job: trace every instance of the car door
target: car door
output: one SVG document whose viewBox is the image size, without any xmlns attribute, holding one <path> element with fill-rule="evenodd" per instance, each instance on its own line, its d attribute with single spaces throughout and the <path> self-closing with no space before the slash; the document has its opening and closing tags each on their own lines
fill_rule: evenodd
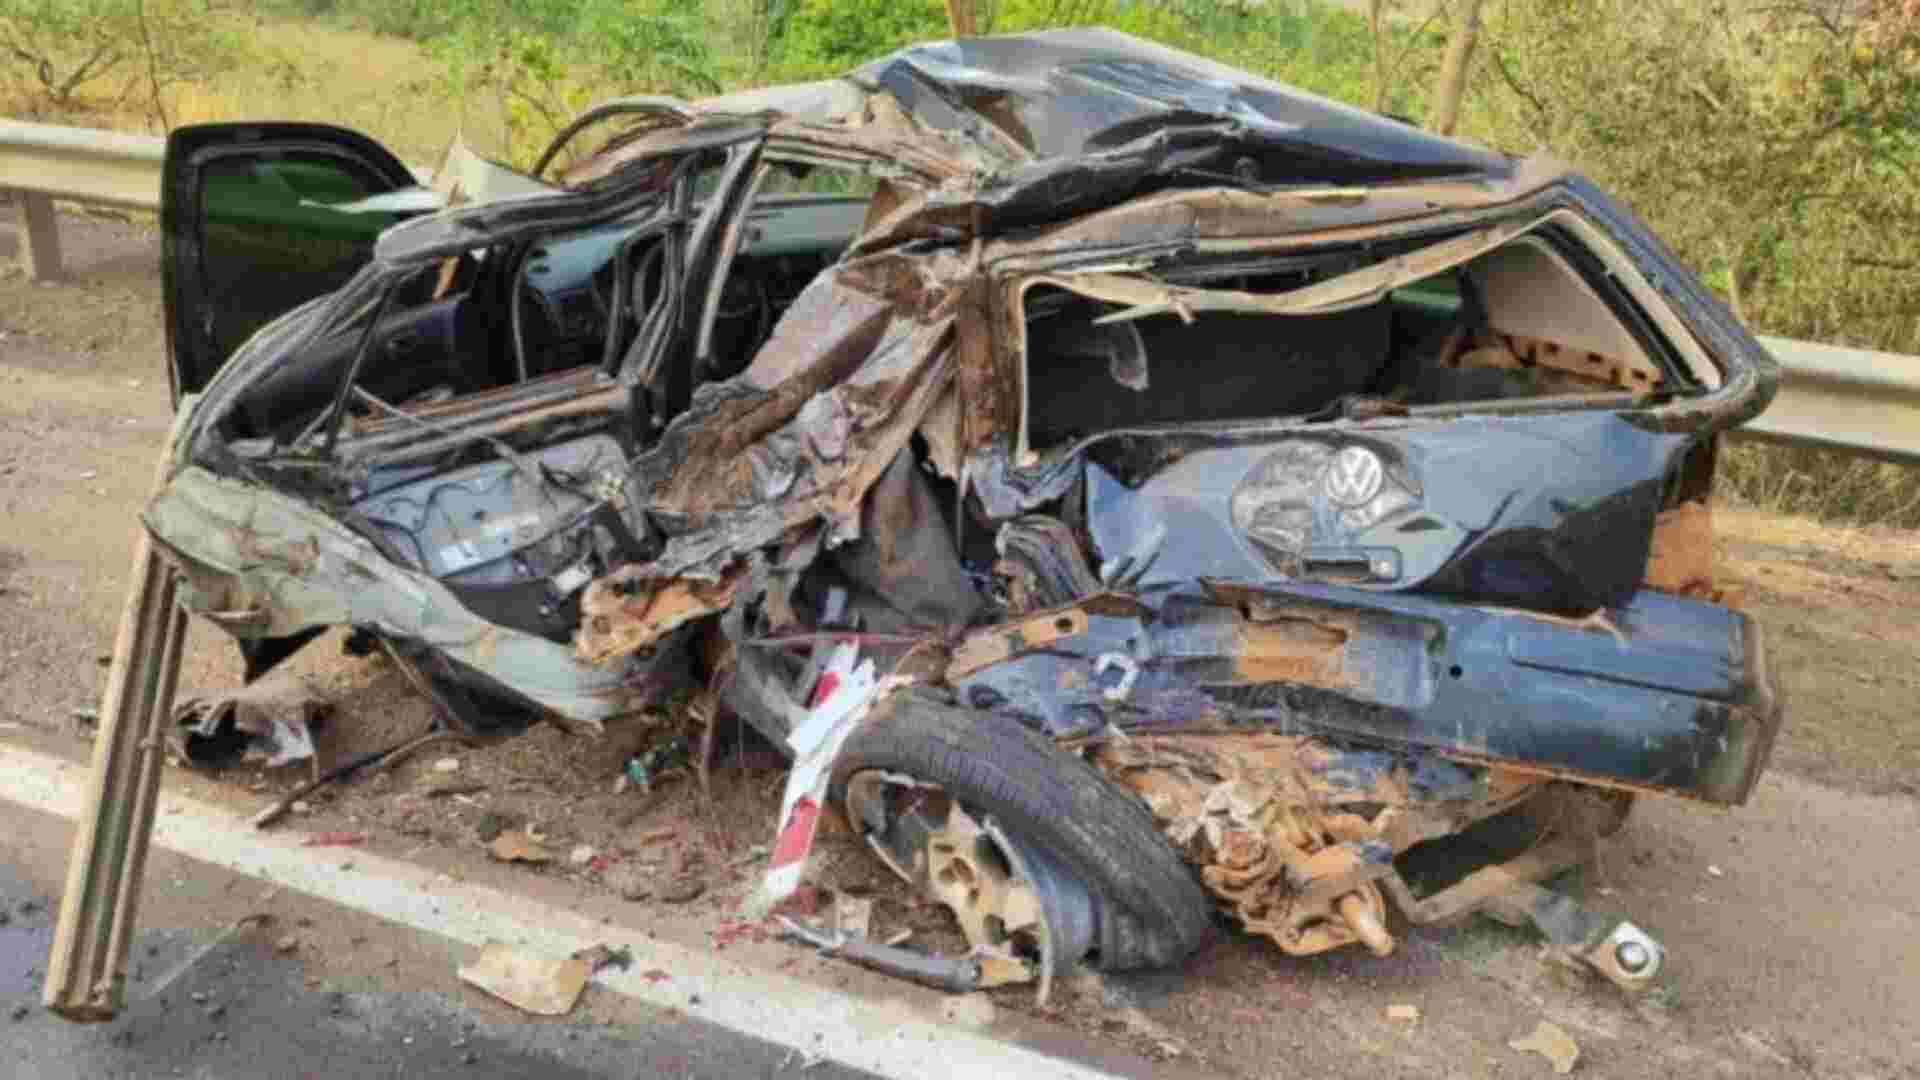
<svg viewBox="0 0 1920 1080">
<path fill-rule="evenodd" d="M 337 289 L 371 259 L 376 237 L 410 211 L 351 205 L 418 185 L 414 174 L 378 142 L 346 129 L 307 123 L 232 123 L 182 127 L 169 135 L 162 177 L 163 281 L 172 396 L 198 391 L 236 348 L 267 322 L 308 300 Z"/>
</svg>

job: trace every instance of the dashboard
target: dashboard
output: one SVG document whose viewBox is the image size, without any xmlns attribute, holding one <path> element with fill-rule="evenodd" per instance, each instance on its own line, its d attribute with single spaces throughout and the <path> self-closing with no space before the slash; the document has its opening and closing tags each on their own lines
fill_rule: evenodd
<svg viewBox="0 0 1920 1080">
<path fill-rule="evenodd" d="M 749 213 L 742 244 L 724 282 L 714 329 L 715 375 L 727 376 L 744 367 L 785 309 L 820 271 L 838 259 L 862 224 L 868 207 L 865 198 L 802 195 L 763 197 Z M 603 354 L 617 273 L 614 258 L 646 225 L 640 221 L 621 221 L 542 241 L 526 254 L 516 291 L 516 345 L 524 378 L 596 361 Z M 631 311 L 645 311 L 660 294 L 664 269 L 658 248 L 642 240 L 631 249 L 635 262 Z"/>
</svg>

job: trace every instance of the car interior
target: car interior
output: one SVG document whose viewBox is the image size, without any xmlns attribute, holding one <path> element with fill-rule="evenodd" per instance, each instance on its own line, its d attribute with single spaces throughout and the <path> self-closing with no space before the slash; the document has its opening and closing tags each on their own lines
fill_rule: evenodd
<svg viewBox="0 0 1920 1080">
<path fill-rule="evenodd" d="M 1026 447 L 1043 452 L 1105 431 L 1183 423 L 1347 414 L 1342 405 L 1364 405 L 1379 413 L 1404 407 L 1612 392 L 1653 393 L 1667 387 L 1667 376 L 1628 324 L 1630 305 L 1609 301 L 1582 277 L 1552 238 L 1529 234 L 1455 268 L 1392 291 L 1375 302 L 1328 313 L 1284 314 L 1205 311 L 1120 319 L 1122 306 L 1048 283 L 1024 289 Z M 1258 294 L 1282 293 L 1318 281 L 1313 268 L 1290 267 L 1276 271 L 1204 272 L 1182 282 Z"/>
</svg>

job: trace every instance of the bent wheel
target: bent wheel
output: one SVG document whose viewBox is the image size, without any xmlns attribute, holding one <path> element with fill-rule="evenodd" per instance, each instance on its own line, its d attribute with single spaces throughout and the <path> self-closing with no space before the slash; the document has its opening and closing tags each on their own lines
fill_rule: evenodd
<svg viewBox="0 0 1920 1080">
<path fill-rule="evenodd" d="M 844 746 L 834 769 L 834 791 L 844 800 L 849 822 L 896 872 L 954 911 L 971 942 L 993 956 L 1038 963 L 1043 978 L 1084 956 L 1108 970 L 1162 966 L 1180 961 L 1203 945 L 1211 930 L 1213 904 L 1142 805 L 1080 760 L 1008 717 L 961 708 L 926 690 L 905 690 L 884 699 Z"/>
</svg>

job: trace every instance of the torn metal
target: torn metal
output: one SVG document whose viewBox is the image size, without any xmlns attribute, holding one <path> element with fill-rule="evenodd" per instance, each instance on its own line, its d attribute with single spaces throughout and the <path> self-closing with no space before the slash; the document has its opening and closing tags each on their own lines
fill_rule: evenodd
<svg viewBox="0 0 1920 1080">
<path fill-rule="evenodd" d="M 332 711 L 332 703 L 303 679 L 281 672 L 235 691 L 190 696 L 175 705 L 172 743 L 182 760 L 201 767 L 221 765 L 237 759 L 273 768 L 313 758 L 315 751 L 311 730 Z"/>
<path fill-rule="evenodd" d="M 1708 491 L 1716 436 L 1765 408 L 1778 376 L 1772 359 L 1633 216 L 1559 164 L 1511 159 L 1113 32 L 1077 30 L 913 46 L 840 79 L 692 102 L 630 98 L 582 116 L 545 155 L 564 175 L 398 224 L 329 271 L 319 299 L 217 289 L 214 234 L 259 220 L 258 192 L 225 185 L 227 163 L 318 142 L 378 165 L 368 140 L 304 126 L 183 129 L 169 146 L 166 267 L 176 386 L 203 390 L 143 523 L 179 573 L 183 606 L 234 634 L 255 678 L 330 625 L 373 632 L 463 728 L 514 714 L 589 732 L 694 689 L 802 760 L 782 830 L 834 798 L 876 807 L 866 839 L 904 877 L 947 903 L 994 970 L 1049 978 L 1072 962 L 1169 963 L 1199 946 L 1207 895 L 1290 954 L 1356 945 L 1387 953 L 1386 898 L 1432 915 L 1395 868 L 1425 846 L 1572 791 L 1648 791 L 1731 805 L 1752 792 L 1781 721 L 1756 625 L 1712 585 Z M 1184 876 L 1165 880 L 1086 855 L 1087 836 L 954 763 L 1035 750 L 1024 762 L 1105 815 L 1105 839 Z M 1601 945 L 1557 922 L 1513 866 L 1446 904 L 1528 911 L 1594 966 Z M 860 697 L 821 731 L 824 676 L 852 677 L 837 641 L 861 641 Z M 337 251 L 299 232 L 300 217 L 253 253 L 267 263 Z M 959 709 L 982 735 L 919 757 Z M 911 768 L 835 772 L 877 742 Z M 354 201 L 352 228 L 395 206 Z"/>
</svg>

